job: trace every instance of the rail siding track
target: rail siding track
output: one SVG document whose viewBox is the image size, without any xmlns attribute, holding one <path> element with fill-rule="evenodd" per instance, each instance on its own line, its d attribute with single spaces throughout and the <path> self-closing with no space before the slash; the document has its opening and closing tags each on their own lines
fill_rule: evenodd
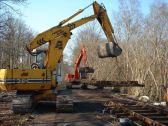
<svg viewBox="0 0 168 126">
<path fill-rule="evenodd" d="M 91 91 L 86 93 L 86 91 L 77 91 L 75 97 L 78 93 L 78 99 L 82 99 L 82 101 L 85 99 L 87 102 L 89 98 L 90 100 L 94 99 L 94 101 L 103 98 L 102 104 L 105 103 L 104 106 L 108 113 L 102 115 L 100 112 L 103 108 L 104 107 L 100 107 L 100 111 L 94 115 L 93 114 L 91 119 L 90 114 L 93 111 L 89 111 L 85 113 L 86 115 L 82 114 L 82 115 L 76 115 L 75 117 L 71 117 L 70 115 L 66 115 L 66 121 L 65 119 L 65 115 L 59 115 L 54 113 L 51 117 L 53 117 L 53 121 L 48 114 L 47 116 L 50 120 L 44 120 L 43 116 L 41 115 L 40 114 L 41 118 L 37 118 L 33 119 L 30 115 L 19 115 L 13 114 L 11 105 L 11 101 L 14 96 L 14 94 L 13 93 L 5 95 L 5 94 L 1 95 L 0 93 L 0 126 L 4 126 L 23 125 L 51 125 L 72 124 L 79 124 L 81 125 L 85 123 L 88 124 L 92 124 L 88 122 L 93 122 L 96 124 L 103 124 L 101 123 L 103 122 L 95 120 L 98 119 L 102 120 L 107 123 L 114 126 L 115 120 L 119 120 L 121 118 L 128 118 L 134 122 L 142 125 L 137 125 L 139 126 L 168 126 L 168 110 L 158 107 L 151 105 L 152 104 L 142 102 L 132 98 L 130 98 L 120 95 L 108 94 L 111 93 L 104 90 L 102 93 L 96 94 L 100 91 Z M 91 108 L 91 106 L 86 102 L 87 106 Z M 83 103 L 85 103 L 84 102 L 80 103 L 80 108 Z M 95 105 L 96 109 L 98 107 L 95 103 Z M 64 119 L 63 121 L 58 119 L 60 119 L 60 118 Z M 82 107 L 86 109 L 86 106 Z M 69 120 L 70 116 L 72 120 Z M 81 118 L 79 120 L 78 116 Z M 71 121 L 71 122 L 67 122 L 67 121 Z M 45 118 L 45 113 L 44 116 Z M 54 118 L 57 117 L 56 119 Z"/>
<path fill-rule="evenodd" d="M 131 120 L 135 121 L 139 121 L 144 122 L 142 123 L 146 125 L 157 126 L 168 126 L 168 110 L 157 107 L 140 101 L 134 99 L 117 97 L 114 97 L 110 99 L 112 100 L 106 101 L 104 105 L 106 109 L 110 114 L 115 115 L 116 118 L 129 118 Z"/>
</svg>

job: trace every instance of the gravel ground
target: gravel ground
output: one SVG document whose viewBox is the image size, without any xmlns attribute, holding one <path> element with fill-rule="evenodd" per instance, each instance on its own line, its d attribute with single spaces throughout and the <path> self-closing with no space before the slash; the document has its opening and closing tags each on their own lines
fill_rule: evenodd
<svg viewBox="0 0 168 126">
<path fill-rule="evenodd" d="M 11 126 L 15 125 L 17 126 L 21 125 L 30 126 L 118 126 L 117 122 L 111 121 L 110 122 L 101 120 L 96 117 L 101 114 L 102 114 L 103 106 L 104 101 L 109 100 L 108 96 L 110 92 L 106 90 L 100 91 L 102 90 L 85 90 L 75 89 L 67 91 L 70 93 L 68 95 L 74 99 L 74 113 L 56 113 L 55 104 L 55 102 L 42 102 L 37 105 L 36 109 L 32 113 L 21 115 L 16 115 L 11 112 L 11 106 L 8 110 L 12 113 L 4 119 L 0 120 L 0 126 Z M 9 105 L 12 102 L 8 102 Z M 1 97 L 0 97 L 1 100 L 3 98 Z"/>
</svg>

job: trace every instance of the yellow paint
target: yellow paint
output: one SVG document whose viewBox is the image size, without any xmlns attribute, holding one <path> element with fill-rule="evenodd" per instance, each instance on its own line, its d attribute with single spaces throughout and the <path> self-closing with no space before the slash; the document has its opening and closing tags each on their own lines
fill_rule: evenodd
<svg viewBox="0 0 168 126">
<path fill-rule="evenodd" d="M 22 91 L 29 90 L 42 90 L 51 89 L 52 86 L 53 88 L 53 84 L 56 88 L 55 80 L 52 80 L 55 78 L 52 78 L 52 74 L 50 70 L 42 69 L 27 69 L 23 70 L 19 69 L 0 69 L 0 80 L 17 79 L 21 81 L 22 82 L 22 80 L 37 79 L 45 80 L 46 79 L 51 79 L 51 83 L 44 81 L 44 83 L 27 83 L 23 81 L 24 83 L 11 83 L 3 84 L 5 83 L 0 83 L 0 91 L 7 90 L 24 90 Z"/>
</svg>

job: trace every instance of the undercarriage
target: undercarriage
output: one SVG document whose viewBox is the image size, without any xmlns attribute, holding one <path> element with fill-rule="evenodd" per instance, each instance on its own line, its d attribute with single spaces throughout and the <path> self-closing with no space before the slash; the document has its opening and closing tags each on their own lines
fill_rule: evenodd
<svg viewBox="0 0 168 126">
<path fill-rule="evenodd" d="M 35 107 L 35 103 L 33 97 L 33 93 L 22 92 L 18 92 L 17 91 L 16 96 L 12 101 L 12 106 L 14 114 L 15 113 L 28 113 L 32 112 L 33 108 Z"/>
<path fill-rule="evenodd" d="M 37 98 L 36 100 L 37 92 L 24 92 L 18 91 L 16 94 L 16 95 L 12 101 L 12 104 L 13 112 L 17 114 L 18 113 L 24 114 L 25 113 L 31 113 L 36 106 L 40 100 L 38 102 Z M 73 100 L 69 95 L 69 91 L 64 91 L 66 92 L 62 91 L 64 92 L 60 92 L 58 96 L 55 98 L 56 110 L 58 112 L 64 112 L 62 113 L 69 112 L 67 113 L 72 112 L 73 112 Z M 46 98 L 45 100 L 47 100 Z M 48 100 L 50 100 L 49 98 Z"/>
</svg>

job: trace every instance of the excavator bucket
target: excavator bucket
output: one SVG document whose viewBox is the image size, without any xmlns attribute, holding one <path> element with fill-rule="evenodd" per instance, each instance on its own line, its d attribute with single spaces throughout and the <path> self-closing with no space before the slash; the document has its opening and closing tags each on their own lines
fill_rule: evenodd
<svg viewBox="0 0 168 126">
<path fill-rule="evenodd" d="M 97 53 L 99 58 L 104 58 L 113 57 L 111 58 L 119 56 L 121 54 L 122 50 L 119 46 L 111 42 L 106 43 L 102 42 L 101 44 L 100 42 L 100 46 L 99 44 L 97 48 Z"/>
<path fill-rule="evenodd" d="M 122 52 L 122 50 L 117 43 L 114 35 L 114 31 L 107 14 L 105 7 L 102 5 L 100 5 L 96 2 L 94 2 L 93 5 L 94 14 L 97 15 L 97 19 L 101 26 L 108 40 L 108 43 L 102 43 L 102 44 L 98 46 L 98 54 L 99 58 L 114 57 L 115 57 L 119 56 Z"/>
</svg>

